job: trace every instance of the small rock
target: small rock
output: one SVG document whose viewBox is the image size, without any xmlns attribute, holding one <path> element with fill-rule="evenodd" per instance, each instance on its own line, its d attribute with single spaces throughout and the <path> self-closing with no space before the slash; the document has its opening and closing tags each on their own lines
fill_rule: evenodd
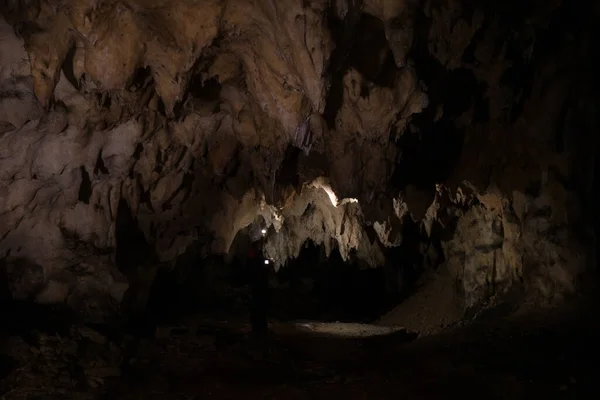
<svg viewBox="0 0 600 400">
<path fill-rule="evenodd" d="M 87 383 L 90 388 L 97 388 L 103 385 L 104 383 L 104 379 L 96 377 L 88 377 L 87 379 Z"/>
<path fill-rule="evenodd" d="M 107 342 L 108 341 L 106 337 L 98 332 L 87 327 L 81 327 L 77 329 L 77 333 L 83 338 L 85 338 L 95 343 L 100 344 L 106 344 Z"/>
</svg>

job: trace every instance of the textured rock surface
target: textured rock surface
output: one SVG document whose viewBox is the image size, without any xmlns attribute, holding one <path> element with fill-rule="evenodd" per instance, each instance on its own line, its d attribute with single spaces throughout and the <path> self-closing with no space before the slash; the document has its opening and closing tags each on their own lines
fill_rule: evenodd
<svg viewBox="0 0 600 400">
<path fill-rule="evenodd" d="M 373 267 L 385 264 L 385 246 L 402 246 L 401 224 L 409 217 L 418 222 L 431 240 L 442 241 L 446 262 L 468 307 L 519 284 L 550 300 L 576 288 L 579 274 L 593 261 L 594 181 L 596 138 L 588 133 L 597 129 L 593 68 L 588 56 L 594 32 L 588 29 L 596 11 L 555 2 L 534 2 L 513 16 L 510 5 L 468 5 L 456 0 L 336 2 L 288 0 L 91 1 L 7 1 L 0 24 L 0 253 L 8 270 L 13 296 L 47 302 L 93 304 L 91 287 L 119 303 L 128 282 L 147 289 L 153 279 L 144 277 L 147 265 L 174 261 L 192 245 L 202 247 L 205 253 L 227 253 L 238 231 L 260 220 L 274 228 L 267 237 L 266 252 L 279 266 L 298 254 L 308 238 L 330 250 L 335 245 L 345 259 L 352 253 Z M 117 270 L 114 254 L 129 245 L 117 240 L 123 215 L 142 233 L 146 248 Z"/>
<path fill-rule="evenodd" d="M 123 359 L 122 343 L 116 343 L 95 330 L 82 326 L 73 326 L 63 333 L 38 332 L 27 342 L 17 335 L 9 337 L 6 341 L 8 345 L 2 352 L 2 356 L 9 358 L 15 365 L 7 376 L 3 376 L 0 389 L 8 398 L 23 399 L 39 396 L 59 397 L 66 396 L 79 399 L 91 399 L 96 398 L 92 390 L 103 385 L 106 379 L 120 376 Z"/>
</svg>

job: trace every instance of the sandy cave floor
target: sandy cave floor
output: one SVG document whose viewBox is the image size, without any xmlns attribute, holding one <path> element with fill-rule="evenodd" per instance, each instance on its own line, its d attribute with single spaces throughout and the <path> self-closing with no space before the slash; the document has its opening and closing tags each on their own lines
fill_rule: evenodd
<svg viewBox="0 0 600 400">
<path fill-rule="evenodd" d="M 119 325 L 85 325 L 31 306 L 14 308 L 0 328 L 0 400 L 107 399 L 316 399 L 441 399 L 460 398 L 509 399 L 541 398 L 550 399 L 600 399 L 598 351 L 600 334 L 599 301 L 581 297 L 562 309 L 516 313 L 499 307 L 479 314 L 475 320 L 461 321 L 447 276 L 442 274 L 431 279 L 411 296 L 378 319 L 376 324 L 405 326 L 409 332 L 420 332 L 419 338 L 403 333 L 377 338 L 351 339 L 316 337 L 291 328 L 291 324 L 272 321 L 272 334 L 266 350 L 260 349 L 249 337 L 247 309 L 225 301 L 223 307 L 217 306 L 220 298 L 210 295 L 195 312 L 171 314 L 170 320 L 132 330 Z M 226 290 L 223 301 L 240 296 Z M 285 297 L 275 303 L 285 311 Z"/>
<path fill-rule="evenodd" d="M 532 398 L 596 399 L 600 393 L 597 378 L 600 369 L 597 362 L 599 329 L 596 304 L 583 307 L 569 308 L 558 314 L 539 314 L 519 317 L 503 317 L 493 316 L 435 335 L 410 340 L 404 335 L 359 340 L 308 337 L 295 334 L 280 334 L 273 336 L 267 354 L 258 350 L 240 329 L 223 329 L 207 324 L 186 322 L 179 325 L 184 329 L 158 329 L 155 335 L 130 340 L 123 348 L 121 361 L 115 377 L 107 377 L 95 389 L 87 385 L 73 384 L 69 390 L 60 378 L 38 383 L 18 371 L 26 365 L 17 366 L 12 373 L 5 377 L 0 398 L 9 399 L 316 399 L 324 398 L 377 399 L 440 399 L 459 398 L 509 399 Z M 81 347 L 76 357 L 83 357 Z M 160 335 L 161 331 L 169 331 L 169 335 Z"/>
<path fill-rule="evenodd" d="M 596 383 L 599 370 L 596 358 L 598 353 L 598 324 L 584 314 L 565 316 L 559 320 L 549 320 L 542 316 L 530 321 L 501 319 L 478 323 L 443 334 L 420 339 L 407 343 L 403 336 L 374 339 L 352 340 L 282 336 L 272 340 L 270 354 L 263 356 L 253 351 L 242 336 L 229 338 L 229 342 L 215 347 L 215 336 L 205 332 L 193 338 L 141 341 L 138 360 L 118 378 L 108 381 L 100 398 L 137 399 L 227 399 L 232 398 L 281 399 L 340 398 L 363 399 L 443 399 L 465 397 L 493 399 L 544 398 L 586 399 L 598 398 L 600 389 Z"/>
</svg>

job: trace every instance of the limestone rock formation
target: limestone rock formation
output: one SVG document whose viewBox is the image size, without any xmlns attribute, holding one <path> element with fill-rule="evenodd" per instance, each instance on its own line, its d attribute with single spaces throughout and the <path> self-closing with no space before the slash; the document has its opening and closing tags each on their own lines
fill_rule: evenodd
<svg viewBox="0 0 600 400">
<path fill-rule="evenodd" d="M 596 138 L 589 134 L 597 128 L 593 67 L 589 61 L 594 11 L 559 1 L 536 2 L 513 13 L 513 4 L 478 3 L 453 0 L 402 1 L 244 0 L 108 0 L 104 1 L 48 0 L 4 2 L 0 24 L 0 257 L 8 272 L 13 297 L 90 306 L 101 295 L 121 302 L 127 281 L 138 290 L 148 290 L 157 264 L 173 262 L 191 246 L 201 247 L 205 253 L 228 253 L 238 231 L 259 221 L 269 230 L 265 251 L 278 268 L 297 255 L 307 239 L 376 267 L 386 263 L 386 247 L 403 246 L 402 227 L 408 217 L 420 224 L 427 240 L 443 242 L 445 265 L 454 274 L 467 308 L 520 284 L 549 301 L 576 289 L 579 275 L 594 262 L 594 199 Z M 136 248 L 118 238 L 139 232 Z"/>
</svg>

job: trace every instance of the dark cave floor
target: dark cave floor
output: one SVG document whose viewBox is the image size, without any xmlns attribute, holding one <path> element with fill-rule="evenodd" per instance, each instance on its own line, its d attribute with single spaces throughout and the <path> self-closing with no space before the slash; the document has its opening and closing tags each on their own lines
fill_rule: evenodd
<svg viewBox="0 0 600 400">
<path fill-rule="evenodd" d="M 514 321 L 500 320 L 477 323 L 446 334 L 421 339 L 408 343 L 397 337 L 359 340 L 281 336 L 273 341 L 270 355 L 262 356 L 252 352 L 251 348 L 234 339 L 218 349 L 209 335 L 204 337 L 204 345 L 199 339 L 148 341 L 141 344 L 139 358 L 121 378 L 110 381 L 104 389 L 104 399 L 197 399 L 212 398 L 301 399 L 324 398 L 379 399 L 444 399 L 468 396 L 490 399 L 511 399 L 536 397 L 577 399 L 598 398 L 600 388 L 596 382 L 598 374 L 598 325 L 580 314 L 561 321 Z"/>
<path fill-rule="evenodd" d="M 226 399 L 248 398 L 265 399 L 308 399 L 331 398 L 370 399 L 445 399 L 469 396 L 488 399 L 550 398 L 581 399 L 600 398 L 598 355 L 599 324 L 596 304 L 585 303 L 557 312 L 517 317 L 491 316 L 438 335 L 407 341 L 404 335 L 366 339 L 319 338 L 295 335 L 275 335 L 271 340 L 268 353 L 260 352 L 240 329 L 226 330 L 214 326 L 203 330 L 188 321 L 186 329 L 172 329 L 168 335 L 161 335 L 161 329 L 154 335 L 141 338 L 125 335 L 121 339 L 98 328 L 81 327 L 60 333 L 39 333 L 25 338 L 26 345 L 13 332 L 4 353 L 12 353 L 12 367 L 3 369 L 0 391 L 0 399 Z M 30 354 L 17 360 L 16 354 Z"/>
</svg>

